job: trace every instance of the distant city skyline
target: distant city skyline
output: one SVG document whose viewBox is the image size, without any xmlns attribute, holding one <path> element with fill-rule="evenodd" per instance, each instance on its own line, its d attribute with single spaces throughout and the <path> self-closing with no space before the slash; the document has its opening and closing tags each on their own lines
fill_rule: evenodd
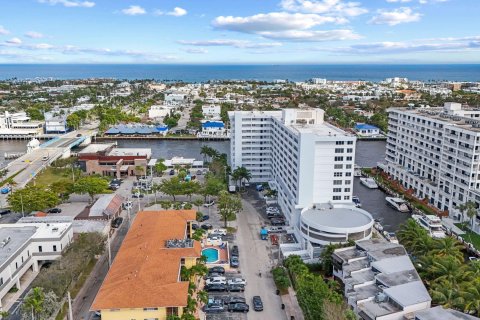
<svg viewBox="0 0 480 320">
<path fill-rule="evenodd" d="M 166 0 L 162 1 L 142 0 L 117 1 L 101 0 L 17 0 L 3 2 L 0 17 L 0 63 L 109 63 L 230 64 L 275 64 L 390 63 L 480 63 L 480 24 L 477 16 L 477 0 L 261 0 L 224 1 L 220 0 Z"/>
</svg>

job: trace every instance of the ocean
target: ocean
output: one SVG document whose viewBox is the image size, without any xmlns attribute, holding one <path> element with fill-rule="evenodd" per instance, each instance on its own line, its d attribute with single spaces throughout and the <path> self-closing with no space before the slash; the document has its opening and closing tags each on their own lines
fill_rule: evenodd
<svg viewBox="0 0 480 320">
<path fill-rule="evenodd" d="M 108 78 L 132 80 L 136 79 L 179 80 L 186 82 L 204 82 L 210 80 L 248 80 L 271 81 L 277 79 L 287 79 L 291 81 L 304 81 L 314 77 L 323 78 L 330 80 L 353 80 L 380 81 L 390 77 L 405 77 L 412 80 L 431 81 L 480 81 L 480 64 L 457 64 L 397 65 L 358 64 L 346 65 L 162 65 L 126 64 L 0 64 L 0 80 L 11 79 L 27 79 L 44 78 L 67 79 Z"/>
</svg>

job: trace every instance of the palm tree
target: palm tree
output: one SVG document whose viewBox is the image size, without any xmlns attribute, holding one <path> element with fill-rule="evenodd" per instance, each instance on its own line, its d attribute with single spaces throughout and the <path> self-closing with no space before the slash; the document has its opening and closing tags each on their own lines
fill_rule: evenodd
<svg viewBox="0 0 480 320">
<path fill-rule="evenodd" d="M 243 184 L 243 180 L 250 181 L 250 180 L 252 177 L 251 173 L 250 172 L 247 168 L 243 167 L 239 167 L 241 168 L 238 168 L 240 177 L 240 183 L 241 187 Z"/>
<path fill-rule="evenodd" d="M 441 281 L 450 283 L 454 289 L 458 289 L 458 285 L 462 282 L 470 279 L 472 273 L 454 257 L 436 257 L 433 261 L 432 265 L 428 269 L 430 273 L 430 278 L 436 281 Z"/>
<path fill-rule="evenodd" d="M 461 305 L 462 300 L 457 289 L 453 288 L 450 283 L 446 282 L 440 282 L 432 287 L 430 291 L 434 303 L 442 305 L 445 308 L 453 308 Z"/>
<path fill-rule="evenodd" d="M 418 256 L 425 255 L 430 249 L 432 245 L 432 238 L 427 234 L 426 230 L 421 227 L 412 219 L 408 219 L 400 228 L 397 234 L 398 238 L 402 245 L 404 245 L 407 250 Z"/>
<path fill-rule="evenodd" d="M 467 288 L 461 293 L 463 298 L 465 302 L 465 312 L 475 312 L 476 316 L 480 318 L 480 282 L 478 279 L 472 284 L 473 283 L 468 283 L 466 284 Z"/>
<path fill-rule="evenodd" d="M 461 263 L 464 259 L 463 252 L 461 251 L 463 247 L 461 243 L 452 237 L 445 237 L 434 242 L 433 249 L 430 251 L 435 255 L 445 257 L 450 256 L 456 259 Z"/>
<path fill-rule="evenodd" d="M 463 203 L 459 205 L 455 208 L 461 213 L 460 219 L 460 223 L 463 224 L 464 220 L 464 216 L 466 209 L 466 205 L 467 204 Z"/>
<path fill-rule="evenodd" d="M 474 225 L 474 217 L 476 216 L 477 212 L 476 204 L 474 202 L 470 201 L 469 201 L 465 204 L 466 208 L 466 213 L 470 220 L 470 227 L 473 231 Z"/>
</svg>

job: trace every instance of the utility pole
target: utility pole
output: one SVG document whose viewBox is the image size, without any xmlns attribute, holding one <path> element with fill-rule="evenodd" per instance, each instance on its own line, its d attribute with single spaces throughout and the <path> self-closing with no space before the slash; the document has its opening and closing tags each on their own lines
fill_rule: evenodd
<svg viewBox="0 0 480 320">
<path fill-rule="evenodd" d="M 22 213 L 22 217 L 24 217 L 24 210 L 23 201 L 23 197 L 21 193 L 20 192 L 21 203 Z"/>
<path fill-rule="evenodd" d="M 69 290 L 67 293 L 68 300 L 69 312 L 69 320 L 74 320 L 73 315 L 72 309 L 71 298 Z"/>
</svg>

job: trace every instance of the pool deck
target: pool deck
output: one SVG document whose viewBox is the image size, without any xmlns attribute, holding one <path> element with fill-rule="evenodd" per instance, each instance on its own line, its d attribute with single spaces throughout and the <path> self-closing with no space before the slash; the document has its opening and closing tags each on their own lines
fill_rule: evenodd
<svg viewBox="0 0 480 320">
<path fill-rule="evenodd" d="M 228 250 L 229 246 L 227 242 L 224 242 L 228 245 L 224 248 L 223 249 L 218 246 L 209 245 L 203 244 L 202 251 L 209 248 L 213 248 L 219 251 L 219 259 L 217 262 L 209 263 L 207 262 L 208 265 L 229 265 L 229 257 Z"/>
</svg>

